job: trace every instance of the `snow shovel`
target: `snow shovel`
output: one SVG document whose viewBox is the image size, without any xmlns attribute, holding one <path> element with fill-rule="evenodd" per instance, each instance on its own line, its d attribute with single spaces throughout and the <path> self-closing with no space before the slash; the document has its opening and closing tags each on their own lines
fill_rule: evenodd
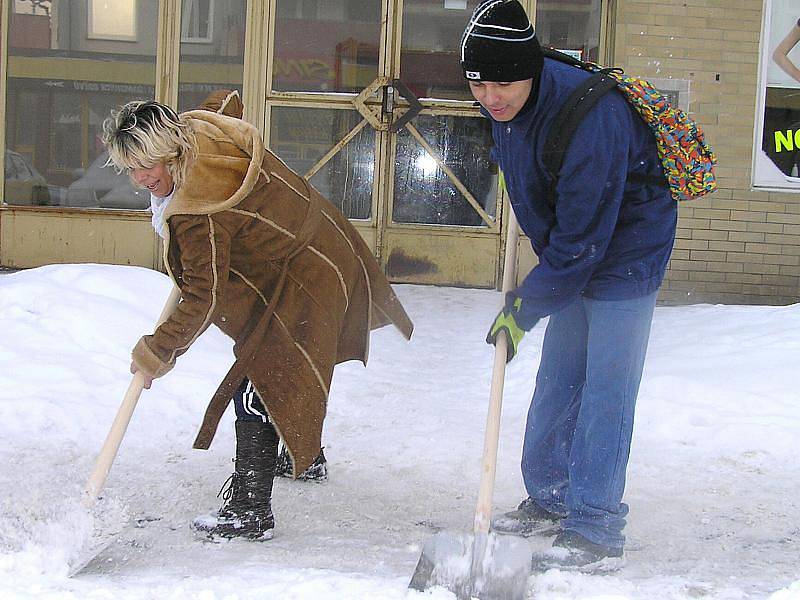
<svg viewBox="0 0 800 600">
<path fill-rule="evenodd" d="M 421 592 L 435 586 L 443 586 L 455 594 L 459 600 L 478 598 L 482 600 L 523 600 L 526 594 L 527 581 L 531 571 L 532 551 L 525 538 L 509 535 L 498 535 L 490 531 L 491 506 L 495 479 L 502 399 L 508 342 L 503 332 L 497 336 L 486 428 L 478 499 L 472 536 L 451 534 L 444 532 L 437 533 L 425 542 L 415 571 L 408 587 Z M 510 211 L 502 287 L 504 294 L 513 288 L 518 232 L 518 226 L 512 210 Z"/>
<path fill-rule="evenodd" d="M 144 375 L 137 371 L 128 387 L 108 434 L 95 462 L 94 467 L 87 481 L 81 501 L 85 508 L 90 509 L 94 506 L 103 487 L 131 419 L 139 398 L 144 388 Z M 90 540 L 79 556 L 70 566 L 68 576 L 73 576 L 81 570 L 98 554 L 112 542 L 118 532 L 101 535 L 100 539 Z M 178 286 L 173 286 L 172 290 L 158 319 L 157 326 L 164 322 L 178 304 L 181 294 Z"/>
</svg>

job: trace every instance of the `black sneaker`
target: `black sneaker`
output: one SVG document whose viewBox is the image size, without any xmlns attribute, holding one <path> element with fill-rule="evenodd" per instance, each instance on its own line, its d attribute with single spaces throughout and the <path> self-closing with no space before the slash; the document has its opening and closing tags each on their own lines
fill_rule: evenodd
<svg viewBox="0 0 800 600">
<path fill-rule="evenodd" d="M 303 481 L 315 481 L 320 482 L 328 479 L 327 462 L 324 453 L 324 448 L 322 448 L 312 464 L 305 471 L 298 475 L 297 479 Z M 285 446 L 282 446 L 276 462 L 276 476 L 291 478 L 293 471 L 293 462 Z"/>
<path fill-rule="evenodd" d="M 536 534 L 542 534 L 555 533 L 559 528 L 559 523 L 563 516 L 549 511 L 538 505 L 532 498 L 528 497 L 520 503 L 517 509 L 503 514 L 492 520 L 492 530 L 497 533 L 519 535 L 524 537 Z"/>
<path fill-rule="evenodd" d="M 624 565 L 624 553 L 622 547 L 611 547 L 595 543 L 574 531 L 566 530 L 558 534 L 553 542 L 552 548 L 540 555 L 534 557 L 533 567 L 535 571 L 540 571 L 553 568 L 567 570 L 575 570 L 587 573 L 616 571 Z"/>
</svg>

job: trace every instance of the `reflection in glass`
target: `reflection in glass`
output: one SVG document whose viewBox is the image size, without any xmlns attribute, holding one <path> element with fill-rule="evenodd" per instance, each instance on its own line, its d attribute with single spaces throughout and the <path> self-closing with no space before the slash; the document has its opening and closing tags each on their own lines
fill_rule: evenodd
<svg viewBox="0 0 800 600">
<path fill-rule="evenodd" d="M 362 121 L 362 117 L 356 111 L 328 109 L 273 107 L 272 112 L 269 147 L 293 169 L 301 175 L 305 175 L 337 143 Z M 375 132 L 369 127 L 364 127 L 319 170 L 310 179 L 311 184 L 341 210 L 349 219 L 369 219 L 371 215 L 376 139 Z"/>
<path fill-rule="evenodd" d="M 5 174 L 5 195 L 15 204 L 21 205 L 40 206 L 52 205 L 52 202 L 46 180 L 30 163 L 26 157 L 10 150 L 6 150 L 4 162 Z"/>
<path fill-rule="evenodd" d="M 116 31 L 106 30 L 109 38 L 124 36 L 125 40 L 95 38 L 98 27 L 108 29 L 107 14 L 94 14 L 92 10 L 105 10 L 105 3 L 86 0 L 35 2 L 26 0 L 5 3 L 9 8 L 9 27 L 6 132 L 6 167 L 4 201 L 16 205 L 39 205 L 142 209 L 149 207 L 149 196 L 132 187 L 126 175 L 118 175 L 110 168 L 101 168 L 105 161 L 101 139 L 101 124 L 112 108 L 133 99 L 152 99 L 154 95 L 156 39 L 159 3 L 130 0 L 125 6 L 135 7 L 135 16 L 115 23 Z"/>
<path fill-rule="evenodd" d="M 275 28 L 275 50 L 273 66 L 273 91 L 336 92 L 359 92 L 376 78 L 377 72 L 381 19 L 381 2 L 374 0 L 277 0 L 277 16 Z"/>
<path fill-rule="evenodd" d="M 90 38 L 114 40 L 136 40 L 137 33 L 136 22 L 136 0 L 117 0 L 112 3 L 101 0 L 89 0 L 89 30 L 88 34 Z M 40 4 L 34 1 L 33 5 Z"/>
<path fill-rule="evenodd" d="M 401 78 L 418 97 L 458 100 L 472 100 L 461 69 L 459 47 L 462 33 L 479 0 L 448 0 L 437 2 L 429 0 L 404 0 L 401 57 Z M 536 4 L 536 30 L 540 43 L 546 47 L 577 51 L 582 58 L 597 61 L 598 55 L 601 17 L 600 0 L 539 0 Z"/>
<path fill-rule="evenodd" d="M 460 67 L 459 47 L 461 36 L 475 7 L 479 4 L 479 0 L 436 2 L 428 0 L 404 0 L 404 6 L 401 57 L 401 78 L 417 97 L 462 100 L 473 100 Z"/>
<path fill-rule="evenodd" d="M 598 61 L 599 49 L 601 14 L 600 0 L 541 0 L 536 3 L 536 34 L 542 46 L 563 50 L 570 50 L 583 60 Z"/>
<path fill-rule="evenodd" d="M 215 19 L 215 4 L 214 0 L 183 0 L 182 7 L 181 40 L 187 42 L 200 42 L 211 43 L 213 40 L 213 26 Z M 231 24 L 225 18 L 222 26 L 228 28 Z"/>
<path fill-rule="evenodd" d="M 178 110 L 183 111 L 197 108 L 211 91 L 221 89 L 238 90 L 242 95 L 246 14 L 247 0 L 182 0 L 181 48 L 179 78 Z"/>
<path fill-rule="evenodd" d="M 486 223 L 446 174 L 406 128 L 398 132 L 395 166 L 393 221 L 397 223 L 412 223 L 488 227 Z M 496 168 L 489 160 L 489 152 L 492 146 L 491 128 L 487 120 L 480 118 L 420 115 L 414 120 L 414 125 L 429 145 L 437 151 L 448 167 L 490 216 L 496 215 L 497 178 Z"/>
</svg>

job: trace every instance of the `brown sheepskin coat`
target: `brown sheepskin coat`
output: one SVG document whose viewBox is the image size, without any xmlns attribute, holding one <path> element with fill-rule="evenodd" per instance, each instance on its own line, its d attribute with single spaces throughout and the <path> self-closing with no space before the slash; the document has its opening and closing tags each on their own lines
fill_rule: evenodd
<svg viewBox="0 0 800 600">
<path fill-rule="evenodd" d="M 236 362 L 213 399 L 194 447 L 207 448 L 234 389 L 245 375 L 251 379 L 293 459 L 296 475 L 308 467 L 320 451 L 322 425 L 335 364 L 355 359 L 367 362 L 369 331 L 391 323 L 408 339 L 414 327 L 367 245 L 343 213 L 267 149 L 255 128 L 238 118 L 203 110 L 185 113 L 196 133 L 199 152 L 182 187 L 177 189 L 164 214 L 169 230 L 165 242 L 165 260 L 169 274 L 181 291 L 181 301 L 171 316 L 152 335 L 144 336 L 133 350 L 133 362 L 145 373 L 156 378 L 164 374 L 212 322 L 235 341 Z"/>
</svg>

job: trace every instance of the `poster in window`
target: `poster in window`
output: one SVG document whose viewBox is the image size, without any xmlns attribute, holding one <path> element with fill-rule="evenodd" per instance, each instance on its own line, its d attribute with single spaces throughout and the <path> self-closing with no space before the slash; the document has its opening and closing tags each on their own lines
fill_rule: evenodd
<svg viewBox="0 0 800 600">
<path fill-rule="evenodd" d="M 762 31 L 758 121 L 754 150 L 753 187 L 792 191 L 800 191 L 800 4 L 795 0 L 766 0 Z"/>
</svg>

